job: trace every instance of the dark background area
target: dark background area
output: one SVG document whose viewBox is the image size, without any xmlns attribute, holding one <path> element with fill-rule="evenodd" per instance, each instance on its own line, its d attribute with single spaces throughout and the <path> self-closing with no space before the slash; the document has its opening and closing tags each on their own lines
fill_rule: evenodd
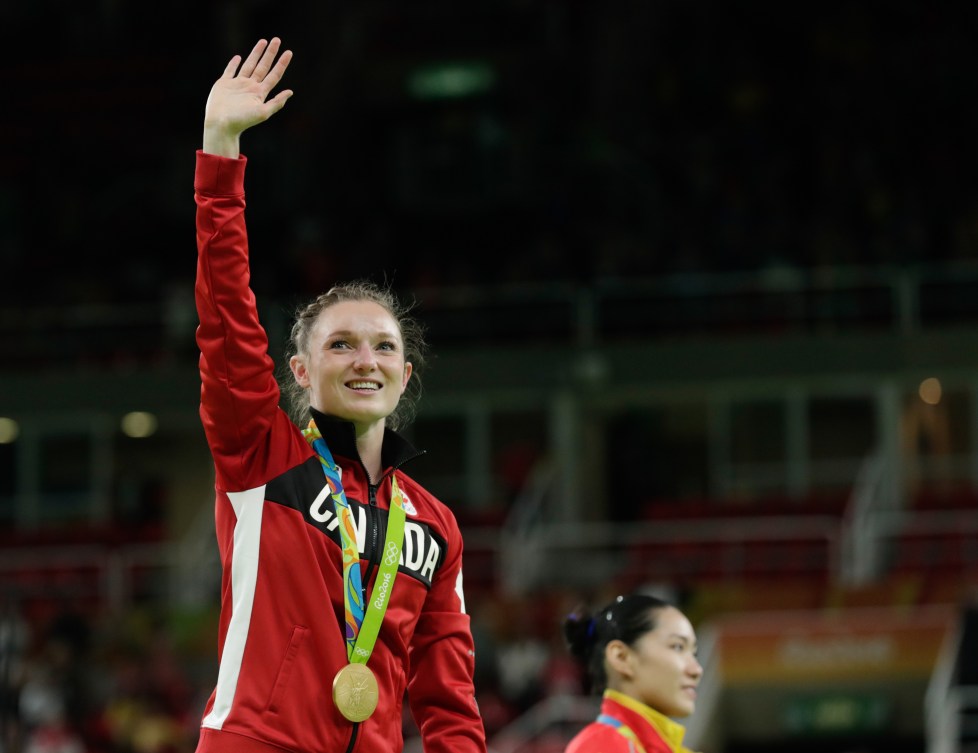
<svg viewBox="0 0 978 753">
<path fill-rule="evenodd" d="M 4 114 L 0 122 L 0 292 L 4 307 L 155 300 L 192 284 L 194 260 L 192 178 L 207 91 L 233 53 L 246 53 L 258 37 L 277 35 L 296 53 L 285 82 L 296 94 L 275 120 L 245 134 L 255 286 L 260 294 L 307 296 L 336 280 L 359 276 L 390 279 L 399 288 L 553 280 L 575 282 L 696 272 L 939 262 L 974 258 L 978 233 L 978 182 L 974 177 L 978 7 L 910 2 L 786 6 L 767 3 L 539 1 L 466 2 L 190 3 L 6 3 L 0 14 L 7 41 Z M 492 85 L 469 96 L 426 100 L 411 93 L 410 81 L 421 68 L 462 62 L 488 72 Z"/>
</svg>

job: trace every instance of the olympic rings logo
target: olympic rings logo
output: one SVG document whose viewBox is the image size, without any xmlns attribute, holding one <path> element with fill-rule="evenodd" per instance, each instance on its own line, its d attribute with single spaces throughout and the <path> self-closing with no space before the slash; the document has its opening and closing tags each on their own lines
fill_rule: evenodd
<svg viewBox="0 0 978 753">
<path fill-rule="evenodd" d="M 385 559 L 384 561 L 387 566 L 392 566 L 397 563 L 399 556 L 399 547 L 393 542 L 388 542 L 386 549 Z"/>
</svg>

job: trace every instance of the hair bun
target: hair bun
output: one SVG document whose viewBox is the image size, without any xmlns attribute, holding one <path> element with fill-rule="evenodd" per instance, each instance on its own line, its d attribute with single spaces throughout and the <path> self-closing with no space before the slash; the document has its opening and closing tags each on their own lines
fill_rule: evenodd
<svg viewBox="0 0 978 753">
<path fill-rule="evenodd" d="M 595 644 L 595 622 L 593 616 L 583 607 L 566 616 L 563 625 L 563 631 L 570 653 L 579 660 L 586 662 Z"/>
</svg>

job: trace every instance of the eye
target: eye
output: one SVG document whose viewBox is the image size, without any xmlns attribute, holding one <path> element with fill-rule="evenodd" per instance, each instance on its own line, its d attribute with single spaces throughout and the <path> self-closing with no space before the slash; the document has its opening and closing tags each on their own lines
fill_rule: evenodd
<svg viewBox="0 0 978 753">
<path fill-rule="evenodd" d="M 378 350 L 389 351 L 393 352 L 397 350 L 397 344 L 390 341 L 384 341 L 379 343 L 377 347 Z"/>
<path fill-rule="evenodd" d="M 348 341 L 340 339 L 328 343 L 328 349 L 345 349 L 350 347 Z"/>
</svg>

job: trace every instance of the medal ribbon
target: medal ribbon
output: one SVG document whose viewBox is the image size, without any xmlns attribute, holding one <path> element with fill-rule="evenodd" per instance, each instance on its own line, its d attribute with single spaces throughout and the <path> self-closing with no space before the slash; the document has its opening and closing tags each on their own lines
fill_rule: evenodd
<svg viewBox="0 0 978 753">
<path fill-rule="evenodd" d="M 341 472 L 314 421 L 310 419 L 309 426 L 301 432 L 317 454 L 325 475 L 338 520 L 342 549 L 345 619 L 345 638 L 349 662 L 366 664 L 372 651 L 389 602 L 401 555 L 406 514 L 403 505 L 403 498 L 393 473 L 391 477 L 392 490 L 387 532 L 375 583 L 369 602 L 365 604 L 359 563 L 360 559 L 352 513 L 342 485 Z"/>
</svg>

